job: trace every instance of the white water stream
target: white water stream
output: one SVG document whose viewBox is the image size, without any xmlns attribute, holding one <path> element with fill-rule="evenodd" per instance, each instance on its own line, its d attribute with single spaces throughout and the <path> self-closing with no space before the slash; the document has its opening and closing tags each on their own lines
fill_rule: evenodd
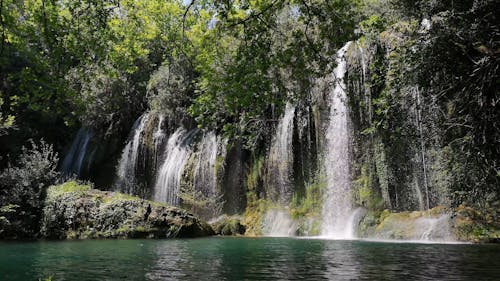
<svg viewBox="0 0 500 281">
<path fill-rule="evenodd" d="M 344 77 L 346 73 L 347 61 L 345 55 L 351 43 L 351 41 L 337 52 L 336 67 L 334 71 L 334 86 L 330 94 L 330 114 L 329 123 L 326 135 L 326 143 L 325 168 L 327 185 L 322 212 L 322 222 L 321 235 L 327 237 L 335 239 L 350 239 L 354 238 L 354 224 L 350 220 L 355 218 L 351 201 L 350 188 L 350 170 L 349 147 L 349 119 L 347 105 L 346 86 L 344 82 Z"/>
</svg>

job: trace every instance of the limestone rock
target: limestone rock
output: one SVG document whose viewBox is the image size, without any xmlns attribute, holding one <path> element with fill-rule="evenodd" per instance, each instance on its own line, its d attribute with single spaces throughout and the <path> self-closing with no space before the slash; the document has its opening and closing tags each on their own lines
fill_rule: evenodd
<svg viewBox="0 0 500 281">
<path fill-rule="evenodd" d="M 166 238 L 210 236 L 214 234 L 212 227 L 188 212 L 182 209 L 118 193 L 95 190 L 87 186 L 78 185 L 72 181 L 59 186 L 53 186 L 48 189 L 43 215 L 41 234 L 42 238 L 55 239 L 115 238 Z"/>
</svg>

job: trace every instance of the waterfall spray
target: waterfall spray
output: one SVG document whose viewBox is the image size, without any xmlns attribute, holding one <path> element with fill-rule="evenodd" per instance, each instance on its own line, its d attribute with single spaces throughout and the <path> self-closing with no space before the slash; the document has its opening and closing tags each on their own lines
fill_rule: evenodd
<svg viewBox="0 0 500 281">
<path fill-rule="evenodd" d="M 192 138 L 196 132 L 196 130 L 187 131 L 183 128 L 180 128 L 172 134 L 168 140 L 165 152 L 166 157 L 158 173 L 157 179 L 154 190 L 154 200 L 157 201 L 167 203 L 171 205 L 179 205 L 179 195 L 182 176 L 187 159 L 188 160 L 190 153 L 190 143 Z"/>
<path fill-rule="evenodd" d="M 63 173 L 67 175 L 76 174 L 77 176 L 81 176 L 83 172 L 83 165 L 84 161 L 87 156 L 88 145 L 92 136 L 89 130 L 82 128 L 80 128 L 73 142 L 69 151 L 65 157 L 63 161 L 61 169 Z"/>
<path fill-rule="evenodd" d="M 117 180 L 118 186 L 123 192 L 132 193 L 132 184 L 136 179 L 136 174 L 137 162 L 141 146 L 141 142 L 147 122 L 149 118 L 149 114 L 145 113 L 139 118 L 135 122 L 132 129 L 133 134 L 131 139 L 128 142 L 122 152 L 121 157 L 119 161 L 117 175 L 118 179 Z"/>
<path fill-rule="evenodd" d="M 289 103 L 287 103 L 285 111 L 276 128 L 276 132 L 273 138 L 268 158 L 267 165 L 270 172 L 269 174 L 268 183 L 273 186 L 276 194 L 275 199 L 284 205 L 288 204 L 292 194 L 292 184 L 291 179 L 293 160 L 293 149 L 292 145 L 293 137 L 293 131 L 295 111 L 295 106 Z"/>
<path fill-rule="evenodd" d="M 338 51 L 336 60 L 337 66 L 334 72 L 335 85 L 330 94 L 330 118 L 326 136 L 326 156 L 324 161 L 327 181 L 327 188 L 325 194 L 322 215 L 323 220 L 322 224 L 321 235 L 336 239 L 349 239 L 354 237 L 353 226 L 349 219 L 356 217 L 352 215 L 353 209 L 350 193 L 350 175 L 348 111 L 346 104 L 347 100 L 344 79 L 346 73 L 347 63 L 345 56 L 348 49 L 351 43 L 350 42 Z"/>
</svg>

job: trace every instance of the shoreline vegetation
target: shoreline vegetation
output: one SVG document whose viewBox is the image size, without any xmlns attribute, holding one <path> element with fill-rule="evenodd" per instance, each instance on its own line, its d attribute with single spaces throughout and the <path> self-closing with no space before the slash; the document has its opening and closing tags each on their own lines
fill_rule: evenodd
<svg viewBox="0 0 500 281">
<path fill-rule="evenodd" d="M 438 241 L 500 242 L 500 25 L 497 0 L 300 0 L 183 1 L 179 0 L 0 0 L 0 239 L 65 239 L 202 237 L 208 235 L 285 236 Z"/>
<path fill-rule="evenodd" d="M 257 235 L 245 233 L 245 226 L 241 216 L 223 216 L 208 223 L 180 208 L 167 205 L 116 192 L 95 190 L 88 185 L 70 181 L 60 185 L 49 187 L 44 204 L 40 230 L 35 240 L 68 240 L 91 239 L 131 239 L 144 238 L 153 239 L 176 238 L 191 238 L 217 235 L 224 236 L 240 236 L 253 237 Z M 358 239 L 366 239 L 404 241 L 426 241 L 421 239 L 416 221 L 420 219 L 432 219 L 445 218 L 437 223 L 436 228 L 452 228 L 452 236 L 442 237 L 427 241 L 437 243 L 444 242 L 500 243 L 500 231 L 493 226 L 494 222 L 484 220 L 479 213 L 470 207 L 460 206 L 455 212 L 455 216 L 451 218 L 450 211 L 443 207 L 438 207 L 424 212 L 392 212 L 385 210 L 378 214 L 368 213 L 363 215 L 358 226 Z M 9 233 L 17 233 L 17 229 L 11 229 Z M 3 237 L 9 240 L 17 238 L 13 237 Z M 1 220 L 8 220 L 4 216 Z"/>
</svg>

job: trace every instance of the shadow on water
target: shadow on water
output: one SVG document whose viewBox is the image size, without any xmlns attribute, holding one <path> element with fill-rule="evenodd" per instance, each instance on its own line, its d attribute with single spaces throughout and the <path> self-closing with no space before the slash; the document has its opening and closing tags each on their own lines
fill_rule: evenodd
<svg viewBox="0 0 500 281">
<path fill-rule="evenodd" d="M 104 240 L 24 243 L 0 243 L 0 280 L 35 280 L 52 276 L 54 280 L 406 280 L 496 280 L 500 274 L 500 245 L 444 244 L 386 243 L 355 240 L 335 240 L 280 238 L 232 238 L 214 237 L 214 238 L 180 240 Z"/>
</svg>

